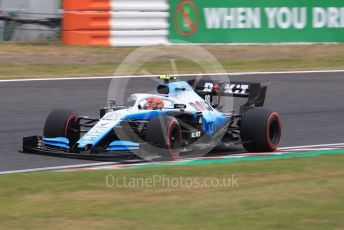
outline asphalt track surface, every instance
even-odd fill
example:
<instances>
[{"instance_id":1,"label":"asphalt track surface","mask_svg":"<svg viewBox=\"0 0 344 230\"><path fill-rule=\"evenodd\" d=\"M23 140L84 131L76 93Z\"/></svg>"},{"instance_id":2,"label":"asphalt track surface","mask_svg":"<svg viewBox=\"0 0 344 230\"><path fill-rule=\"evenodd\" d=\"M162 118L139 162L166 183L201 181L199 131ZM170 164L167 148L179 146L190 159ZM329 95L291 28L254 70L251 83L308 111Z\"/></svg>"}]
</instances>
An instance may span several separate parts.
<instances>
[{"instance_id":1,"label":"asphalt track surface","mask_svg":"<svg viewBox=\"0 0 344 230\"><path fill-rule=\"evenodd\" d=\"M18 151L21 147L21 141L23 136L42 134L44 122L49 112L56 107L72 108L81 115L98 116L99 109L106 104L110 79L93 79L87 80L32 81L14 82L0 82L0 115L1 119L0 132L0 171L17 170L92 163L91 161L66 159L62 158L19 153ZM283 135L281 143L283 147L303 145L338 143L344 142L344 72L331 72L329 73L294 73L272 74L259 74L232 76L230 80L239 81L255 81L268 85L268 91L265 106L272 108L280 113L283 123ZM147 79L137 78L131 80L125 92L126 94L143 92L153 85L154 81Z\"/></svg>"}]
</instances>

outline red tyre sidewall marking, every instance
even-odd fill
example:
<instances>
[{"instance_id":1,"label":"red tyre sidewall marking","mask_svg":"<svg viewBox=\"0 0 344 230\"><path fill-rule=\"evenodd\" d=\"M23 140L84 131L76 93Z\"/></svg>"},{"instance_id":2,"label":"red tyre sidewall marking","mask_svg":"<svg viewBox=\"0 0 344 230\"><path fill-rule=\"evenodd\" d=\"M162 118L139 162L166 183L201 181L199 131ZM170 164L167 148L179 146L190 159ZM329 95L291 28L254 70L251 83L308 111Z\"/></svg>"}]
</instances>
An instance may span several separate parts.
<instances>
[{"instance_id":1,"label":"red tyre sidewall marking","mask_svg":"<svg viewBox=\"0 0 344 230\"><path fill-rule=\"evenodd\" d=\"M168 129L167 144L169 154L173 160L177 160L179 156L179 153L178 152L174 152L172 148L170 140L171 130L172 127L175 123L178 127L179 126L176 120L174 120L170 122L168 126ZM180 137L180 144L182 140L181 139L181 132L179 133Z\"/></svg>"},{"instance_id":2,"label":"red tyre sidewall marking","mask_svg":"<svg viewBox=\"0 0 344 230\"><path fill-rule=\"evenodd\" d=\"M269 115L266 128L267 130L266 135L267 143L269 147L272 151L275 151L277 149L278 145L274 145L271 141L270 138L270 126L273 119L276 118L276 121L278 122L279 134L280 137L281 133L281 124L279 116L280 115L276 112L274 112Z\"/></svg>"},{"instance_id":3,"label":"red tyre sidewall marking","mask_svg":"<svg viewBox=\"0 0 344 230\"><path fill-rule=\"evenodd\" d=\"M71 122L75 120L77 117L78 116L74 113L71 115L70 115L65 125L65 135L64 137L68 138L68 128Z\"/></svg>"}]
</instances>

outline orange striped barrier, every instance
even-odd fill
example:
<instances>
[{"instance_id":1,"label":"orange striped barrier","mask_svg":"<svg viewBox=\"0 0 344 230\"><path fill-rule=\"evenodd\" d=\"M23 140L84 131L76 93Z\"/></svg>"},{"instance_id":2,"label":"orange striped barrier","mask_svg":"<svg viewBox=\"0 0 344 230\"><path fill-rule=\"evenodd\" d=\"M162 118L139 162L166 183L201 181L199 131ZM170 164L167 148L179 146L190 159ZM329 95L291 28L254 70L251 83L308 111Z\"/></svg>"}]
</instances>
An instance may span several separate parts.
<instances>
[{"instance_id":1,"label":"orange striped barrier","mask_svg":"<svg viewBox=\"0 0 344 230\"><path fill-rule=\"evenodd\" d=\"M111 28L110 24L111 12L111 0L64 0L63 3L64 14L63 17L63 32L62 37L63 43L69 45L92 46L110 46L110 32Z\"/></svg>"},{"instance_id":2,"label":"orange striped barrier","mask_svg":"<svg viewBox=\"0 0 344 230\"><path fill-rule=\"evenodd\" d=\"M128 46L149 45L168 44L168 19L169 15L168 10L168 0L147 0L143 1L133 0L63 0L63 6L64 10L62 28L63 28L62 37L64 44L70 45L93 46Z\"/></svg>"},{"instance_id":3,"label":"orange striped barrier","mask_svg":"<svg viewBox=\"0 0 344 230\"><path fill-rule=\"evenodd\" d=\"M78 30L102 30L109 31L111 28L110 24L111 14L108 12L65 12L63 18L63 30L65 31Z\"/></svg>"},{"instance_id":4,"label":"orange striped barrier","mask_svg":"<svg viewBox=\"0 0 344 230\"><path fill-rule=\"evenodd\" d=\"M63 9L66 11L110 11L111 9L111 0L63 0Z\"/></svg>"},{"instance_id":5,"label":"orange striped barrier","mask_svg":"<svg viewBox=\"0 0 344 230\"><path fill-rule=\"evenodd\" d=\"M64 31L63 36L63 40L64 44L70 45L91 46L111 46L110 41L110 31Z\"/></svg>"}]
</instances>

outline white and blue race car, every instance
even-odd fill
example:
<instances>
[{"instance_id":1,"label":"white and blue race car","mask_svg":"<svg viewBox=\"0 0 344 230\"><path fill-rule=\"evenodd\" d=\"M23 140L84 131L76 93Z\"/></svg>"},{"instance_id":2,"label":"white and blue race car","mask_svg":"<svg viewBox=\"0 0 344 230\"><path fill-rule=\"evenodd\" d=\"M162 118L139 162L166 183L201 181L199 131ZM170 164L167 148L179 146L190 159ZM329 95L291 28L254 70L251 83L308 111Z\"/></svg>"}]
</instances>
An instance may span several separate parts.
<instances>
[{"instance_id":1,"label":"white and blue race car","mask_svg":"<svg viewBox=\"0 0 344 230\"><path fill-rule=\"evenodd\" d=\"M267 88L258 83L226 82L207 80L176 81L175 77L167 76L162 76L154 94L133 94L130 99L134 101L133 106L117 105L114 101L100 111L100 118L93 118L80 116L74 111L63 109L57 109L52 111L47 118L44 128L43 136L32 136L23 138L23 152L75 158L98 160L111 160L125 158L156 159L161 160L175 160L187 154L203 155L219 145L233 145L242 144L246 150L256 152L270 152L276 150L281 138L281 121L278 113L263 107ZM221 97L240 97L247 98L247 102L240 107L240 112L221 113Z\"/></svg>"}]
</instances>

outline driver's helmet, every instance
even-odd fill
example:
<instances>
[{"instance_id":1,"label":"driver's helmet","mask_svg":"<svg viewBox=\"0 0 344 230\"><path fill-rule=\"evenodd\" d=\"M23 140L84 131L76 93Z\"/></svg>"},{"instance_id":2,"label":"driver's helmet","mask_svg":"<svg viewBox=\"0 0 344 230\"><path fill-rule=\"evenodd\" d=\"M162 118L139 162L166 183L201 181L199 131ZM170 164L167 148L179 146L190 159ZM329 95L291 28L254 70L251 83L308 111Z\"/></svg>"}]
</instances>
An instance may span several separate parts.
<instances>
[{"instance_id":1,"label":"driver's helmet","mask_svg":"<svg viewBox=\"0 0 344 230\"><path fill-rule=\"evenodd\" d=\"M160 109L161 110L164 106L164 104L162 100L155 98L149 98L146 103L144 107L144 109L149 110L156 110Z\"/></svg>"}]
</instances>

